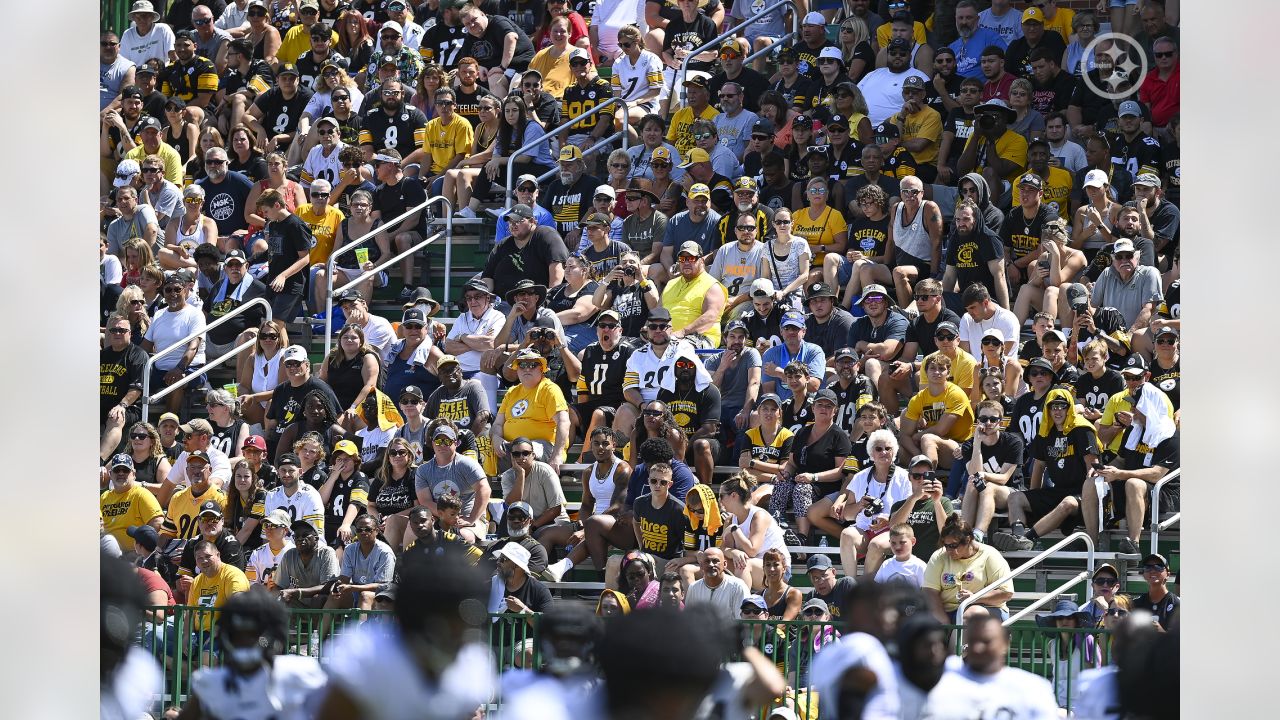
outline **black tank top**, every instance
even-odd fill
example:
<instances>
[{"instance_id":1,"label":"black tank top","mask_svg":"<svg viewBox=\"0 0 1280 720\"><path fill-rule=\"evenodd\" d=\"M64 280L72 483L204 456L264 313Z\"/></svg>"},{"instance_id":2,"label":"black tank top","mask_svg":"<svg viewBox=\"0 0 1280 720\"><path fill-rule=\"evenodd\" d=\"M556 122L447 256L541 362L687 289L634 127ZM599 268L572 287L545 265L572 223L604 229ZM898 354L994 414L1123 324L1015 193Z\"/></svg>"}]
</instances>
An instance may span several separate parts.
<instances>
[{"instance_id":1,"label":"black tank top","mask_svg":"<svg viewBox=\"0 0 1280 720\"><path fill-rule=\"evenodd\" d=\"M233 447L240 433L241 429L245 424L243 420L236 420L228 427L220 427L210 421L214 429L214 433L210 441L210 446L219 450L230 459L238 455L240 448Z\"/></svg>"},{"instance_id":2,"label":"black tank top","mask_svg":"<svg viewBox=\"0 0 1280 720\"><path fill-rule=\"evenodd\" d=\"M365 353L360 353L353 359L340 358L337 365L329 364L327 371L328 382L339 402L340 409L349 408L364 385L362 374Z\"/></svg>"},{"instance_id":3,"label":"black tank top","mask_svg":"<svg viewBox=\"0 0 1280 720\"><path fill-rule=\"evenodd\" d=\"M787 602L787 593L785 589L779 600L768 608L768 612L771 617L776 617L781 618L785 613ZM787 590L789 590L791 586L786 586Z\"/></svg>"},{"instance_id":4,"label":"black tank top","mask_svg":"<svg viewBox=\"0 0 1280 720\"><path fill-rule=\"evenodd\" d=\"M135 461L135 476L137 481L142 484L157 483L156 472L158 464L158 459L154 457L149 457L146 461L142 462Z\"/></svg>"},{"instance_id":5,"label":"black tank top","mask_svg":"<svg viewBox=\"0 0 1280 720\"><path fill-rule=\"evenodd\" d=\"M178 137L175 138L172 134L174 128L172 125L166 130L164 140L178 152L179 157L185 161L190 155L191 148L189 139L185 131L190 123L182 122L178 127Z\"/></svg>"}]
</instances>

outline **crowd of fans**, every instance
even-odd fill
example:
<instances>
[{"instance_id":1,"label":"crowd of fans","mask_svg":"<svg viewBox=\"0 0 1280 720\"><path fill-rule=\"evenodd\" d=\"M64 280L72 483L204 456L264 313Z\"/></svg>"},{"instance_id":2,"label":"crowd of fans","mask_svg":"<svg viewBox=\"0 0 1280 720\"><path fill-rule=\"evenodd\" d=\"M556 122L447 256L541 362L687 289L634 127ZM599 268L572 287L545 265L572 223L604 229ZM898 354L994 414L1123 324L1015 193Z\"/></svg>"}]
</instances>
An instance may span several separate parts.
<instances>
[{"instance_id":1,"label":"crowd of fans","mask_svg":"<svg viewBox=\"0 0 1280 720\"><path fill-rule=\"evenodd\" d=\"M610 632L568 610L558 621L595 653L553 644L544 678L526 678L529 708L596 697L585 668L600 663L611 718L625 697L680 715L699 678L648 699L616 680L608 646L644 657L645 629L685 608L719 620L827 621L826 631L747 623L742 643L749 645L727 707L777 706L779 717L980 717L987 700L1018 705L1011 717L1046 717L1079 701L1004 666L1012 583L972 596L1008 572L1011 559L1082 527L1099 548L1139 564L1149 592L1130 598L1114 565L1099 566L1088 603L1059 605L1041 621L1061 627L1119 628L1130 611L1150 613L1163 631L1178 623L1168 559L1142 543L1154 486L1179 467L1180 387L1178 4L1114 0L1074 11L1058 0L798 2L711 42L768 3L676 1L250 0L136 0L127 31L101 33L101 510L103 547L134 562L151 604L221 608L248 591L247 632L266 632L272 603L300 609L394 609L445 617L471 590L429 599L437 587L407 569L443 553L493 576L471 601L493 613L542 614L580 602L560 582L605 582L588 600ZM455 298L433 298L420 253L373 274L368 271L444 227L435 196L494 236L484 265ZM258 669L239 626L180 637L171 616L151 609L144 643L169 659L187 653ZM350 640L329 671L390 653L433 677L493 662L451 639L440 658L405 655L425 619L417 614L398 640ZM1059 690L1085 673L1095 694L1116 692L1107 639L1064 633L1052 647ZM363 669L331 682L330 711L394 718ZM484 681L462 693L416 677L420 696L471 712L488 697ZM297 338L299 324L333 328L333 349L317 361ZM944 623L968 626L964 666L946 661ZM215 684L192 681L200 708L215 718ZM165 391L154 424L141 418L146 396ZM1160 510L1177 510L1177 482L1161 487ZM342 644L326 621L314 641ZM581 503L566 499L566 482L580 483ZM299 688L322 681L297 666ZM614 96L626 103L583 116ZM790 584L805 571L812 594Z\"/></svg>"}]
</instances>

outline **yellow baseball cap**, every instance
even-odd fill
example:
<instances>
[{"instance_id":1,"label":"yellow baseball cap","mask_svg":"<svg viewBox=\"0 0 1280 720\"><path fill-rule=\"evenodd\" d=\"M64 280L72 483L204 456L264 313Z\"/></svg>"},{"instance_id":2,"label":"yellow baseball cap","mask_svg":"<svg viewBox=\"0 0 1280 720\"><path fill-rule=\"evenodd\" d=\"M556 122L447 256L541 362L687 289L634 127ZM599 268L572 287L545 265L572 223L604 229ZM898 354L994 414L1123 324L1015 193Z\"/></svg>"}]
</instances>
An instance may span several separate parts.
<instances>
[{"instance_id":1,"label":"yellow baseball cap","mask_svg":"<svg viewBox=\"0 0 1280 720\"><path fill-rule=\"evenodd\" d=\"M701 196L710 199L710 190L706 184L700 183L695 183L690 188L686 196L690 199Z\"/></svg>"},{"instance_id":2,"label":"yellow baseball cap","mask_svg":"<svg viewBox=\"0 0 1280 720\"><path fill-rule=\"evenodd\" d=\"M679 165L680 168L686 168L694 164L704 162L710 162L710 157L706 150L695 147L690 150L684 162Z\"/></svg>"},{"instance_id":3,"label":"yellow baseball cap","mask_svg":"<svg viewBox=\"0 0 1280 720\"><path fill-rule=\"evenodd\" d=\"M359 452L355 444L349 440L340 440L334 447L333 453L343 452L353 457L359 457Z\"/></svg>"},{"instance_id":4,"label":"yellow baseball cap","mask_svg":"<svg viewBox=\"0 0 1280 720\"><path fill-rule=\"evenodd\" d=\"M1032 22L1038 22L1045 25L1045 18L1042 10L1038 7L1034 6L1030 6L1022 12L1021 23Z\"/></svg>"},{"instance_id":5,"label":"yellow baseball cap","mask_svg":"<svg viewBox=\"0 0 1280 720\"><path fill-rule=\"evenodd\" d=\"M576 161L584 159L580 148L574 145L566 145L561 148L558 157L559 161Z\"/></svg>"}]
</instances>

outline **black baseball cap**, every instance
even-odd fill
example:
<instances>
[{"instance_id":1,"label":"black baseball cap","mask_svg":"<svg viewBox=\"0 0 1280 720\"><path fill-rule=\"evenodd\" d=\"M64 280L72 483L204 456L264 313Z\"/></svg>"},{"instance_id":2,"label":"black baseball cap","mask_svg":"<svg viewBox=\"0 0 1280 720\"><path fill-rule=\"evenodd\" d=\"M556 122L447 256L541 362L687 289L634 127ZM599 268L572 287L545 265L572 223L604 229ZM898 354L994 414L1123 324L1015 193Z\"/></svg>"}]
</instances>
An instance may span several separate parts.
<instances>
[{"instance_id":1,"label":"black baseball cap","mask_svg":"<svg viewBox=\"0 0 1280 720\"><path fill-rule=\"evenodd\" d=\"M670 311L664 307L658 307L650 312L648 319L649 321L656 320L660 320L670 322L672 318Z\"/></svg>"},{"instance_id":2,"label":"black baseball cap","mask_svg":"<svg viewBox=\"0 0 1280 720\"><path fill-rule=\"evenodd\" d=\"M276 467L279 468L288 465L292 465L296 467L301 467L300 459L295 453L283 453L277 458Z\"/></svg>"}]
</instances>

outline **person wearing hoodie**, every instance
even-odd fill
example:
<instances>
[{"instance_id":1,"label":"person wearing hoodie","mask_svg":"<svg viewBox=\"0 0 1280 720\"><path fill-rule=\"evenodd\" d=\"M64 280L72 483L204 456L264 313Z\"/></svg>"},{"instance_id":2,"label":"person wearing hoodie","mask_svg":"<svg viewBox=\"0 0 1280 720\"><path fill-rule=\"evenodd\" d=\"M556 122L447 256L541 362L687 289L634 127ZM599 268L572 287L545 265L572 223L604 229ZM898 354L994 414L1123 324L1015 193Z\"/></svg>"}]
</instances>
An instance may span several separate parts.
<instances>
[{"instance_id":1,"label":"person wearing hoodie","mask_svg":"<svg viewBox=\"0 0 1280 720\"><path fill-rule=\"evenodd\" d=\"M1034 549L1038 537L1059 527L1068 532L1074 527L1081 513L1081 498L1086 480L1099 457L1095 428L1076 412L1070 391L1056 387L1048 392L1038 430L1031 444L1031 454L1034 459L1029 489L1010 495L1008 511L1012 526L1009 530L992 535L992 544L1002 551ZM1046 479L1053 484L1047 488ZM1027 522L1034 524L1028 529Z\"/></svg>"},{"instance_id":2,"label":"person wearing hoodie","mask_svg":"<svg viewBox=\"0 0 1280 720\"><path fill-rule=\"evenodd\" d=\"M685 507L686 525L684 535L684 555L670 560L665 565L664 572L677 572L685 589L701 575L698 557L699 553L709 548L718 546L727 516L721 510L715 490L707 484L700 483L693 486L685 495Z\"/></svg>"},{"instance_id":3,"label":"person wearing hoodie","mask_svg":"<svg viewBox=\"0 0 1280 720\"><path fill-rule=\"evenodd\" d=\"M953 230L947 240L946 268L942 280L943 293L949 304L959 304L959 292L976 282L986 287L1001 307L1008 307L1008 288L1005 275L1004 246L996 232L989 226L978 221L982 213L980 206L968 197L959 201L955 209ZM985 182L977 174L969 174L966 178L975 178L980 188L985 188Z\"/></svg>"}]
</instances>

